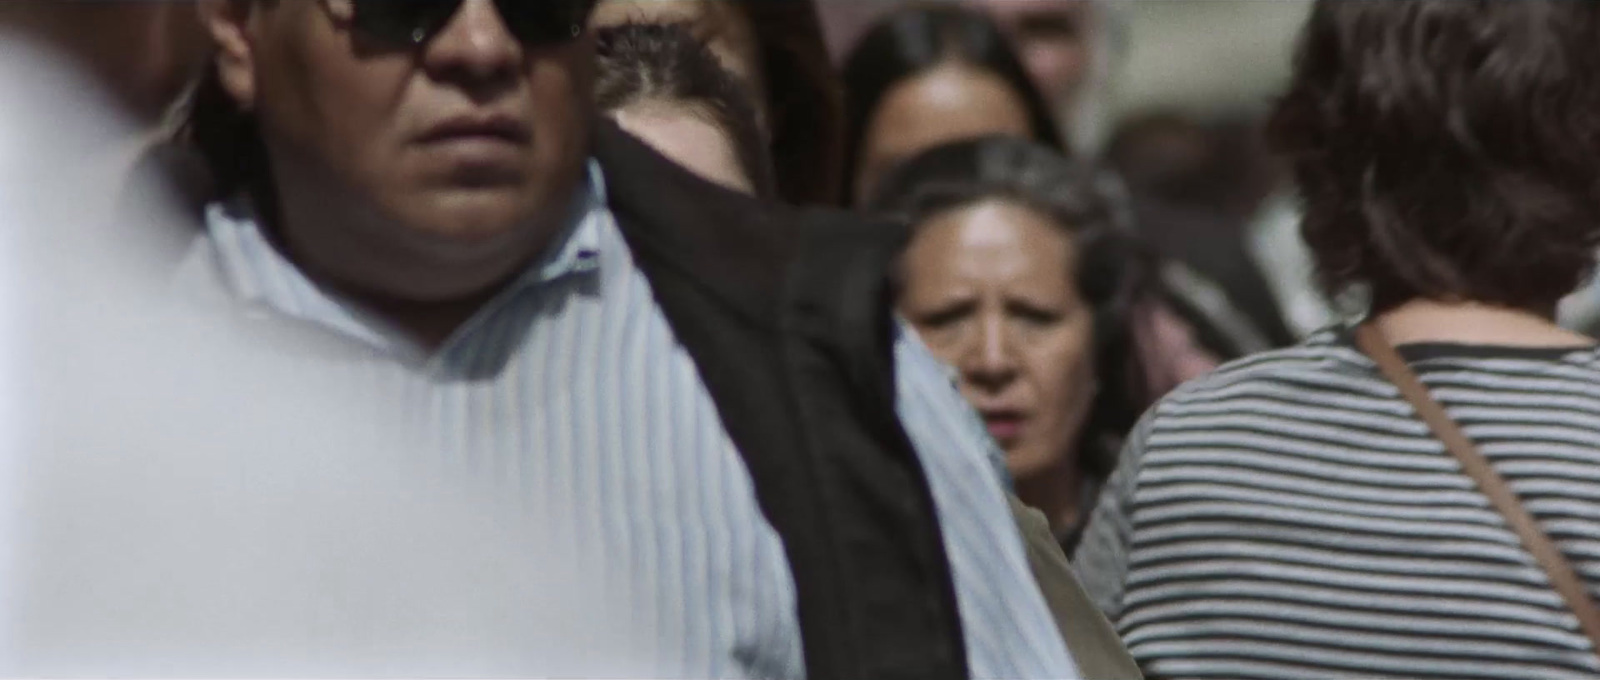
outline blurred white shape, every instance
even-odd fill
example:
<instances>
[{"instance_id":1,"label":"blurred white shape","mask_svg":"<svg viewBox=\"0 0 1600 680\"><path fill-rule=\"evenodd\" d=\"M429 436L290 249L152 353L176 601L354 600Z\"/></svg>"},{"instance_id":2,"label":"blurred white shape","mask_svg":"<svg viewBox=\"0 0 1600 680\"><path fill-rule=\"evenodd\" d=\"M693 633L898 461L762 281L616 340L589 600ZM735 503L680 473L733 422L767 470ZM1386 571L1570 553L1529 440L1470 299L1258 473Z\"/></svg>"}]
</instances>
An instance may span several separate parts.
<instances>
[{"instance_id":1,"label":"blurred white shape","mask_svg":"<svg viewBox=\"0 0 1600 680\"><path fill-rule=\"evenodd\" d=\"M1124 67L1118 73L1114 103L1115 115L1155 108L1174 108L1197 113L1255 109L1269 105L1287 80L1294 43L1313 3L1307 0L1113 0L1127 15L1129 52Z\"/></svg>"},{"instance_id":2,"label":"blurred white shape","mask_svg":"<svg viewBox=\"0 0 1600 680\"><path fill-rule=\"evenodd\" d=\"M510 497L492 483L444 464L437 451L419 450L383 399L332 376L306 374L285 352L262 352L230 324L167 303L155 248L170 213L156 204L113 215L127 130L93 88L19 40L0 43L0 220L0 677L422 677L648 677L649 670L630 663L650 632L631 629L627 604L613 602L591 567L572 558L577 537L561 523L562 509Z\"/></svg>"},{"instance_id":3,"label":"blurred white shape","mask_svg":"<svg viewBox=\"0 0 1600 680\"><path fill-rule=\"evenodd\" d=\"M1590 334L1600 333L1600 279L1591 277L1580 287L1561 301L1558 310L1558 321L1566 328Z\"/></svg>"},{"instance_id":4,"label":"blurred white shape","mask_svg":"<svg viewBox=\"0 0 1600 680\"><path fill-rule=\"evenodd\" d=\"M1256 265L1260 268L1266 279L1286 325L1296 338L1304 338L1340 320L1341 314L1324 296L1315 280L1315 260L1300 232L1301 213L1292 194L1286 190L1275 193L1266 200L1246 229L1246 246Z\"/></svg>"}]
</instances>

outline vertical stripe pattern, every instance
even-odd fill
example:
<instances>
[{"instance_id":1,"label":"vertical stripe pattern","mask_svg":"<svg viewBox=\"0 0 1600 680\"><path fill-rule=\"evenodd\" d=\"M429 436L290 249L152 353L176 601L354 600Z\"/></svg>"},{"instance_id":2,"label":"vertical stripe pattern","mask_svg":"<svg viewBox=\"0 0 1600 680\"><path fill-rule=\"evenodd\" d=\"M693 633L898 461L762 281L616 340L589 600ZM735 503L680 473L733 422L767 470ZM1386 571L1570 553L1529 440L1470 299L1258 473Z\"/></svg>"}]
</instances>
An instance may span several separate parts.
<instances>
[{"instance_id":1,"label":"vertical stripe pattern","mask_svg":"<svg viewBox=\"0 0 1600 680\"><path fill-rule=\"evenodd\" d=\"M180 292L215 299L220 292L266 324L306 321L366 350L332 357L310 356L305 361L319 372L341 371L394 395L418 415L416 436L437 446L443 464L470 470L503 490L528 496L527 505L578 537L568 558L602 576L608 592L656 642L645 656L659 677L799 678L805 675L793 581L780 539L759 511L752 482L691 359L676 340L604 205L598 172L591 172L589 207L555 249L430 357L418 358L383 327L308 280L268 244L244 206L213 205L206 238L197 244L178 277ZM909 334L897 345L902 413L928 472L951 558L975 676L1071 678L1072 664L1027 570L1019 538L1004 503L987 440L933 358Z\"/></svg>"}]
</instances>

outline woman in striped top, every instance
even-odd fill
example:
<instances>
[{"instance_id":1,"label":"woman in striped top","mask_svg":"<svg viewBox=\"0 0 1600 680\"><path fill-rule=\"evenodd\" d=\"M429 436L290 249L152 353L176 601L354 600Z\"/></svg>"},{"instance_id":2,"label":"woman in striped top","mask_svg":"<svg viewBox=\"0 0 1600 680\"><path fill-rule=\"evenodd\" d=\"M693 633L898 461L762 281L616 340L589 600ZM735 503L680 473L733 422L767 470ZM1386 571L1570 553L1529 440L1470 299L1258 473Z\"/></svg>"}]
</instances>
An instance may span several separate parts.
<instances>
[{"instance_id":1,"label":"woman in striped top","mask_svg":"<svg viewBox=\"0 0 1600 680\"><path fill-rule=\"evenodd\" d=\"M1600 222L1600 2L1469 2L1442 0L1321 2L1316 5L1300 46L1291 86L1273 118L1274 141L1292 159L1305 207L1303 231L1330 294L1362 293L1370 299L1369 321L1392 343L1508 483L1595 594L1600 594L1600 353L1590 338L1561 330L1553 321L1556 302L1593 270ZM1593 678L1600 675L1600 659L1534 558L1451 455L1340 327L1321 332L1298 347L1242 360L1179 390L1152 410L1133 433L1075 558L1082 577L1150 678Z\"/></svg>"}]
</instances>

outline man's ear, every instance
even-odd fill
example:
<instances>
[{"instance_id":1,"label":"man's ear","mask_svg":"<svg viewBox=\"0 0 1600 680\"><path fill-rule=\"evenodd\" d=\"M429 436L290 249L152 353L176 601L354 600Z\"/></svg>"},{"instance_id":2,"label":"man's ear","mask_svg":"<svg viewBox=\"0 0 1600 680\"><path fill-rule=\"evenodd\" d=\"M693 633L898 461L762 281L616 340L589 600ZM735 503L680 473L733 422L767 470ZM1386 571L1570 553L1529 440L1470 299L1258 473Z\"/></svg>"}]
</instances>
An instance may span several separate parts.
<instances>
[{"instance_id":1,"label":"man's ear","mask_svg":"<svg viewBox=\"0 0 1600 680\"><path fill-rule=\"evenodd\" d=\"M200 0L197 10L201 21L216 46L215 66L221 83L242 110L251 111L256 105L255 46L252 40L251 27L258 3L254 0Z\"/></svg>"}]
</instances>

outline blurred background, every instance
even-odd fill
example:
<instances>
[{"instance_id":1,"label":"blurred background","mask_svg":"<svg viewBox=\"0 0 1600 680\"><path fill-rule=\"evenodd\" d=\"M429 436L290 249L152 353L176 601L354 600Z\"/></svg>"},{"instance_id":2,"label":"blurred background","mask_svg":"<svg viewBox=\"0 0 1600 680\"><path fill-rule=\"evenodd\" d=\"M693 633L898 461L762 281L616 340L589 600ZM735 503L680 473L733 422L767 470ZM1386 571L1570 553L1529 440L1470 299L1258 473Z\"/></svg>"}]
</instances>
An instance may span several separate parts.
<instances>
[{"instance_id":1,"label":"blurred background","mask_svg":"<svg viewBox=\"0 0 1600 680\"><path fill-rule=\"evenodd\" d=\"M1204 117L1265 106L1288 73L1288 59L1295 36L1311 4L1309 0L1115 0L1109 4L1122 16L1123 66L1109 102L1114 116L1156 108L1180 110ZM823 0L824 22L834 54L841 54L876 16L900 4L894 0Z\"/></svg>"}]
</instances>

